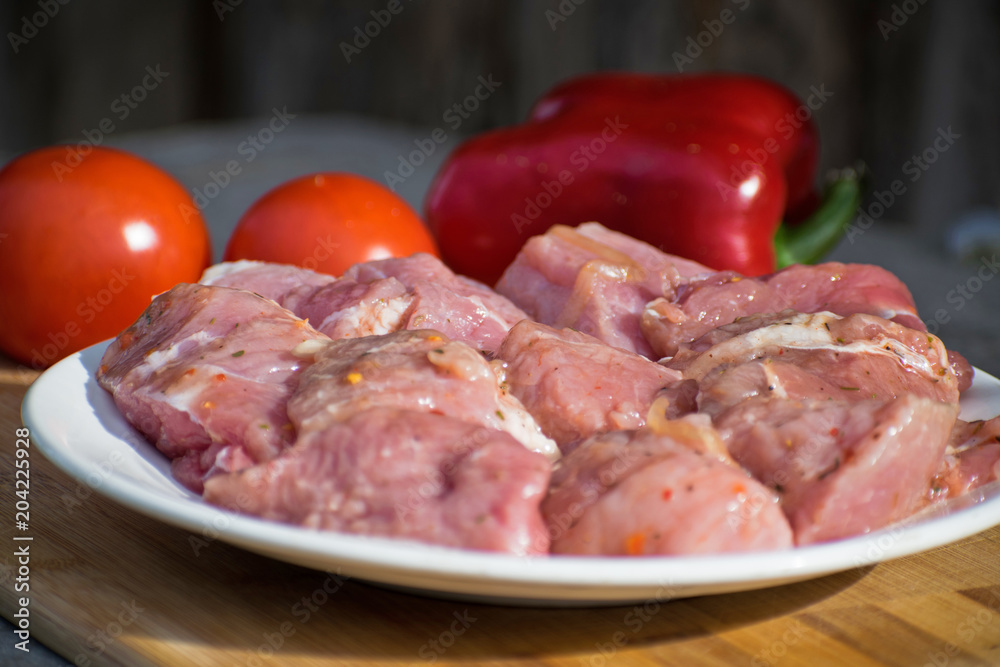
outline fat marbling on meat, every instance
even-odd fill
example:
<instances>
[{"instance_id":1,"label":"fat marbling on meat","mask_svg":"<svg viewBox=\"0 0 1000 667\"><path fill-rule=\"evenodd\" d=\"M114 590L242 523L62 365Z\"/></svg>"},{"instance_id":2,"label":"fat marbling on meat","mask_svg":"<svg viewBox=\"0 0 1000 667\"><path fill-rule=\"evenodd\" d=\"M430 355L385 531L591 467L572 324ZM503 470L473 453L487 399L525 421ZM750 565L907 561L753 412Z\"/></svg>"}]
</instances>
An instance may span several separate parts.
<instances>
[{"instance_id":1,"label":"fat marbling on meat","mask_svg":"<svg viewBox=\"0 0 1000 667\"><path fill-rule=\"evenodd\" d=\"M277 304L251 292L227 287L181 284L155 298L141 317L109 344L96 375L101 385L110 392L121 413L171 460L175 477L189 488L200 492L204 479L220 472L238 469L273 458L292 443L295 434L286 412L286 403L297 385L301 371L310 364L290 352L299 343L327 338Z\"/></svg>"},{"instance_id":2,"label":"fat marbling on meat","mask_svg":"<svg viewBox=\"0 0 1000 667\"><path fill-rule=\"evenodd\" d=\"M910 291L895 275L877 266L831 262L811 266L793 265L768 276L748 277L729 271L696 276L679 284L674 295L652 300L642 313L641 330L655 352L660 357L673 356L684 345L719 327L752 315L775 313L788 309L805 313L830 312L843 316L859 313L871 314L922 331L926 328L919 318Z\"/></svg>"},{"instance_id":3,"label":"fat marbling on meat","mask_svg":"<svg viewBox=\"0 0 1000 667\"><path fill-rule=\"evenodd\" d=\"M829 313L800 313L786 311L781 313L751 316L715 329L683 348L665 364L682 372L685 379L695 380L699 384L698 409L713 415L738 402L757 395L853 401L875 399L884 401L909 394L957 404L963 379L955 372L943 343L935 336L872 315L858 314L842 317Z\"/></svg>"}]
</instances>

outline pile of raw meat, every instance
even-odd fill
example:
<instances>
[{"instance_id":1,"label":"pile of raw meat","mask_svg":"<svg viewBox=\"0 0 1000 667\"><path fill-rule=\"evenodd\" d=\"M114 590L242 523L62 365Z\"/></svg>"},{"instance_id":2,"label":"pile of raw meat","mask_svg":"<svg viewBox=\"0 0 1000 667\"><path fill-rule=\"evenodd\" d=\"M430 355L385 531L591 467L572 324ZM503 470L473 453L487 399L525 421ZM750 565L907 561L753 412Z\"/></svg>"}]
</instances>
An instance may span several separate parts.
<instances>
[{"instance_id":1,"label":"pile of raw meat","mask_svg":"<svg viewBox=\"0 0 1000 667\"><path fill-rule=\"evenodd\" d=\"M285 265L241 262L212 266L199 284L182 284L156 298L146 312L108 347L97 376L126 418L170 459L175 477L214 504L259 517L317 529L418 540L447 546L521 554L684 554L781 549L866 533L996 479L1000 464L1000 419L968 424L957 419L960 393L971 384L972 367L924 329L907 288L879 267L833 263L793 267L759 278L716 272L590 222L577 228L559 227L529 240L494 290L455 274L430 255L366 262L336 278Z\"/></svg>"}]
</instances>

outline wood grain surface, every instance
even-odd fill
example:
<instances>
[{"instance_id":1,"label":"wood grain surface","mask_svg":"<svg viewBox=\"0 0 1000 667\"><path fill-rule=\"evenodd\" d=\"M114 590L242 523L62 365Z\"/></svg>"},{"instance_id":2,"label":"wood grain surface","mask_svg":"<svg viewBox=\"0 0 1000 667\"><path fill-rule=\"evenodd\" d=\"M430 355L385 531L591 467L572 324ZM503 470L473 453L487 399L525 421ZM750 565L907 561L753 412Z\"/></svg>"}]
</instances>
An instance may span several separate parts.
<instances>
[{"instance_id":1,"label":"wood grain surface","mask_svg":"<svg viewBox=\"0 0 1000 667\"><path fill-rule=\"evenodd\" d=\"M752 592L594 609L530 609L455 602L408 595L275 561L211 540L196 551L189 534L123 508L59 471L35 450L31 453L31 519L30 534L30 629L33 642L42 642L76 665L309 665L403 665L436 662L461 665L826 665L983 665L1000 663L1000 529L995 528L955 544L915 556L792 585ZM0 540L3 544L0 574L0 613L10 620L17 609L15 548L13 462L21 399L35 374L0 358Z\"/></svg>"}]
</instances>

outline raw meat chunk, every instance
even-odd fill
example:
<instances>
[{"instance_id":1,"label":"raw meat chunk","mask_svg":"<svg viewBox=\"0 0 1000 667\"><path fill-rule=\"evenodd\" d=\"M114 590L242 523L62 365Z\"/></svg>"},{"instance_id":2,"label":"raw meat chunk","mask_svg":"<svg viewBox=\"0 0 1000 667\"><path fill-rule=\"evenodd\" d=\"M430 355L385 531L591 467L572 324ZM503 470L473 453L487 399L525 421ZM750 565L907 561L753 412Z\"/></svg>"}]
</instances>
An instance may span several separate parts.
<instances>
[{"instance_id":1,"label":"raw meat chunk","mask_svg":"<svg viewBox=\"0 0 1000 667\"><path fill-rule=\"evenodd\" d=\"M549 540L538 508L547 488L551 466L544 456L526 449L505 433L437 414L375 407L313 429L304 427L296 445L274 460L234 473L212 477L205 484L205 499L211 503L263 518L323 530L411 539L445 546L505 552L518 555L547 553Z\"/></svg>"},{"instance_id":2,"label":"raw meat chunk","mask_svg":"<svg viewBox=\"0 0 1000 667\"><path fill-rule=\"evenodd\" d=\"M596 223L588 223L575 228L556 225L543 235L530 238L498 282L497 291L507 296L537 321L559 328L571 328L590 335L610 345L649 357L653 352L640 330L640 318L646 303L660 297L673 298L675 286L681 281L678 264L686 271L695 271L696 263L670 256L647 244L607 229Z\"/></svg>"},{"instance_id":3,"label":"raw meat chunk","mask_svg":"<svg viewBox=\"0 0 1000 667\"><path fill-rule=\"evenodd\" d=\"M828 541L873 531L909 516L923 505L932 479L938 469L948 438L957 416L957 405L906 395L884 404L876 401L852 402L754 398L733 406L714 421L733 458L764 484L778 491L799 545Z\"/></svg>"},{"instance_id":4,"label":"raw meat chunk","mask_svg":"<svg viewBox=\"0 0 1000 667\"><path fill-rule=\"evenodd\" d=\"M713 447L701 441L719 438L712 428L690 418L663 423L658 430L615 431L590 438L562 459L553 472L550 492L542 507L552 541L551 552L594 555L675 555L784 549L792 546L792 534L774 493L749 477L743 470L726 463L708 451Z\"/></svg>"},{"instance_id":5,"label":"raw meat chunk","mask_svg":"<svg viewBox=\"0 0 1000 667\"><path fill-rule=\"evenodd\" d=\"M828 311L843 316L859 313L874 315L916 330L925 331L926 327L919 317L910 290L894 274L879 266L864 264L845 264L837 262L828 262L815 265L793 265L762 279L766 284L787 300L789 307L801 312L815 312Z\"/></svg>"},{"instance_id":6,"label":"raw meat chunk","mask_svg":"<svg viewBox=\"0 0 1000 667\"><path fill-rule=\"evenodd\" d=\"M326 338L272 301L251 292L224 287L181 284L154 299L143 315L108 346L97 374L100 384L111 393L121 413L171 460L175 478L193 490L200 491L204 479L222 471L235 470L273 458L293 441L295 434L286 411L287 401L299 382L300 371L310 364L290 352L300 342Z\"/></svg>"},{"instance_id":7,"label":"raw meat chunk","mask_svg":"<svg viewBox=\"0 0 1000 667\"><path fill-rule=\"evenodd\" d=\"M647 413L658 393L681 379L681 374L630 352L609 346L588 335L567 329L559 330L526 319L514 326L498 352L498 357L506 362L505 379L511 393L518 398L535 418L545 434L554 439L565 452L575 442L600 432L640 428L645 424Z\"/></svg>"}]
</instances>

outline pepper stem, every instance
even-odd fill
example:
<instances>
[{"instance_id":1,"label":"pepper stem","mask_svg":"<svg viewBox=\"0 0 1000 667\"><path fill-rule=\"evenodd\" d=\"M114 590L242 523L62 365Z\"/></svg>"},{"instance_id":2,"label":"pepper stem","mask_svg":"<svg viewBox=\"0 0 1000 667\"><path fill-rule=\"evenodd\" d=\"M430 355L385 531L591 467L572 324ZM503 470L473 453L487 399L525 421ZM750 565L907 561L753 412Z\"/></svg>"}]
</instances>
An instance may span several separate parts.
<instances>
[{"instance_id":1,"label":"pepper stem","mask_svg":"<svg viewBox=\"0 0 1000 667\"><path fill-rule=\"evenodd\" d=\"M864 186L865 172L863 166L841 170L828 183L821 204L809 217L794 226L790 226L784 221L775 233L774 244L777 267L782 268L794 264L812 264L823 258L840 240L859 207Z\"/></svg>"}]
</instances>

